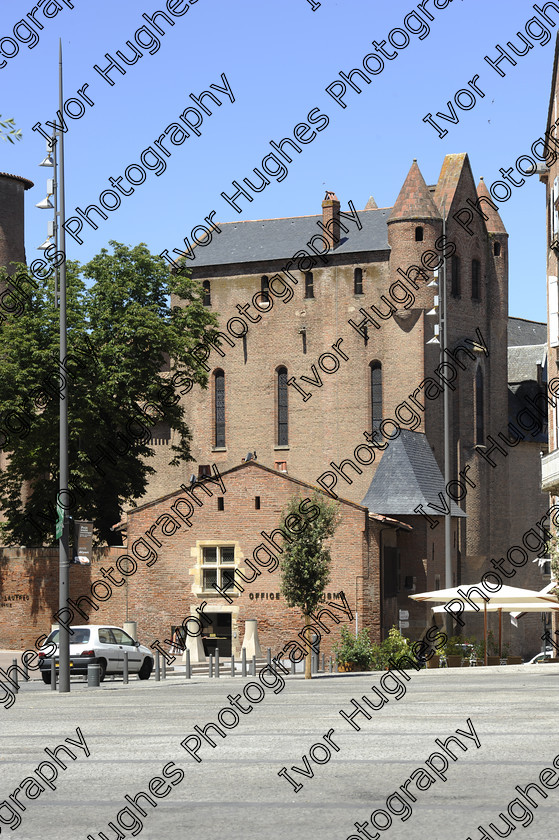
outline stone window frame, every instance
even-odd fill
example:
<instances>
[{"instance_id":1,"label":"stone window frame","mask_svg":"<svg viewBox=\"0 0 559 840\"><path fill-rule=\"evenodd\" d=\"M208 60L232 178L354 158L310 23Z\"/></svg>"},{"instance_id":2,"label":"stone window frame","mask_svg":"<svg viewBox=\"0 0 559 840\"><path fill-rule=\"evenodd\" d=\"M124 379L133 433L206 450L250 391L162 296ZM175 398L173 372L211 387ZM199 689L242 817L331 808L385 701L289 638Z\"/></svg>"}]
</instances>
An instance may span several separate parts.
<instances>
[{"instance_id":1,"label":"stone window frame","mask_svg":"<svg viewBox=\"0 0 559 840\"><path fill-rule=\"evenodd\" d=\"M195 545L191 549L191 556L196 561L189 572L193 579L191 590L192 594L202 596L206 599L213 598L222 600L223 596L219 592L212 588L208 590L204 588L203 581L203 573L204 569L212 566L203 563L203 548L209 548L232 547L234 550L234 559L232 564L228 564L224 567L227 569L246 571L248 570L241 568L241 564L244 559L244 555L238 541L232 539L228 540L222 539L197 540ZM230 598L235 598L242 594L233 584L229 589L225 590Z\"/></svg>"}]
</instances>

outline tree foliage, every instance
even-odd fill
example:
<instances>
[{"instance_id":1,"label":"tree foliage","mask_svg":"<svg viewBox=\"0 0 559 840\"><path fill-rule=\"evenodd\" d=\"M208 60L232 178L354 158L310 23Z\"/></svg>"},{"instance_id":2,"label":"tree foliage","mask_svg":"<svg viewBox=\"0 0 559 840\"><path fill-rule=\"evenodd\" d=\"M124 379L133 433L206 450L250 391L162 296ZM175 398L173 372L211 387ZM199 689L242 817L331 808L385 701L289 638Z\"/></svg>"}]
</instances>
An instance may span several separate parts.
<instances>
[{"instance_id":1,"label":"tree foliage","mask_svg":"<svg viewBox=\"0 0 559 840\"><path fill-rule=\"evenodd\" d=\"M310 624L309 614L317 607L329 582L331 557L329 549L323 543L334 534L340 518L338 505L328 502L321 493L315 492L311 498L312 507L307 508L309 514L302 524L302 528L294 528L292 517L302 518L300 513L302 498L292 497L282 515L283 529L288 533L298 530L289 541L285 540L282 559L280 563L281 581L281 590L289 607L300 607L305 617L305 628ZM311 677L311 651L310 646L306 658L305 678Z\"/></svg>"},{"instance_id":2,"label":"tree foliage","mask_svg":"<svg viewBox=\"0 0 559 840\"><path fill-rule=\"evenodd\" d=\"M183 275L171 276L162 258L151 255L144 243L132 248L111 241L112 253L105 249L85 266L67 261L68 354L64 366L59 365L59 313L54 304L54 280L51 273L42 280L34 279L22 264L10 279L4 272L0 279L14 291L4 301L4 308L15 310L0 325L0 444L9 460L0 477L0 506L8 522L3 526L4 540L29 545L52 541L59 473L59 405L62 376L68 384L70 491L71 515L76 519L92 519L97 540L114 544L119 541L110 528L120 520L123 508L141 498L154 469L148 462L155 452L151 444L153 426L163 423L173 436L171 465L190 460L190 432L185 422L181 398L196 385L207 386L207 374L190 352L205 334L216 334L217 318L202 305L203 294L200 284ZM185 304L170 306L170 293L178 295Z\"/></svg>"},{"instance_id":3,"label":"tree foliage","mask_svg":"<svg viewBox=\"0 0 559 840\"><path fill-rule=\"evenodd\" d=\"M4 120L0 120L0 138L5 141L9 141L10 143L14 143L14 138L20 140L22 136L21 129L17 129L13 118L7 118Z\"/></svg>"}]
</instances>

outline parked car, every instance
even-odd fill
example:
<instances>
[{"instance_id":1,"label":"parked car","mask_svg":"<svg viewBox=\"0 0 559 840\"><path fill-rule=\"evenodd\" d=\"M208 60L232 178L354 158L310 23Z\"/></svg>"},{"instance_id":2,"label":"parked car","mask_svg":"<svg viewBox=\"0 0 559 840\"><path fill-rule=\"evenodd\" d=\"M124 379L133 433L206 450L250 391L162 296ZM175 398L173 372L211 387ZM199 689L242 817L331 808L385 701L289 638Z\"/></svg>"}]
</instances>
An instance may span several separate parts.
<instances>
[{"instance_id":1,"label":"parked car","mask_svg":"<svg viewBox=\"0 0 559 840\"><path fill-rule=\"evenodd\" d=\"M523 664L536 664L540 663L545 660L556 657L556 652L550 647L546 647L545 653L541 652L536 655L530 660Z\"/></svg>"},{"instance_id":2,"label":"parked car","mask_svg":"<svg viewBox=\"0 0 559 840\"><path fill-rule=\"evenodd\" d=\"M140 644L121 628L101 625L80 625L71 627L70 644L70 673L86 675L89 664L96 664L100 666L100 679L103 680L106 674L123 674L124 652L128 652L128 662L129 674L137 673L139 678L143 680L149 679L153 666L153 652L148 648ZM51 684L51 669L52 653L48 656L39 652L42 679L47 684ZM55 667L59 668L58 645L59 630L55 629L48 637L44 646L55 643L54 659Z\"/></svg>"}]
</instances>

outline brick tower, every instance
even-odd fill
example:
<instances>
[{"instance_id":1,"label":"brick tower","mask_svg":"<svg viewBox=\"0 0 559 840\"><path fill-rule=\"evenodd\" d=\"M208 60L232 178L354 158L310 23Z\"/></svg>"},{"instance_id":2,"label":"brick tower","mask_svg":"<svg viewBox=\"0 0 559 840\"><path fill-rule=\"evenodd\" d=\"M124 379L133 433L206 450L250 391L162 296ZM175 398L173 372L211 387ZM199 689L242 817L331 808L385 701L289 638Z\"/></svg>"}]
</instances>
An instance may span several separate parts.
<instances>
[{"instance_id":1,"label":"brick tower","mask_svg":"<svg viewBox=\"0 0 559 840\"><path fill-rule=\"evenodd\" d=\"M25 262L24 229L24 192L33 186L33 182L20 176L11 175L6 173L0 173L0 263L10 269L10 263L15 262Z\"/></svg>"}]
</instances>

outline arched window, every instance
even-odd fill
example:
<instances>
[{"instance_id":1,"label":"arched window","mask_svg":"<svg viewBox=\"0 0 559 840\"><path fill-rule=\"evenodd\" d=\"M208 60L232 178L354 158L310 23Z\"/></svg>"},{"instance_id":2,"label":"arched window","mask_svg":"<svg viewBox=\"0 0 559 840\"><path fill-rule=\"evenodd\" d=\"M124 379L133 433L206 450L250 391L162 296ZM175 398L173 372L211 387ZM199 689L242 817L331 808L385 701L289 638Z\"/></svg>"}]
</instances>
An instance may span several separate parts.
<instances>
[{"instance_id":1,"label":"arched window","mask_svg":"<svg viewBox=\"0 0 559 840\"><path fill-rule=\"evenodd\" d=\"M354 294L357 295L363 294L363 290L362 269L360 268L354 268Z\"/></svg>"},{"instance_id":2,"label":"arched window","mask_svg":"<svg viewBox=\"0 0 559 840\"><path fill-rule=\"evenodd\" d=\"M269 278L266 276L262 276L261 281L261 303L269 303Z\"/></svg>"},{"instance_id":3,"label":"arched window","mask_svg":"<svg viewBox=\"0 0 559 840\"><path fill-rule=\"evenodd\" d=\"M206 280L207 281L203 281L202 285L204 293L203 300L203 306L211 306L211 288L210 281Z\"/></svg>"},{"instance_id":4,"label":"arched window","mask_svg":"<svg viewBox=\"0 0 559 840\"><path fill-rule=\"evenodd\" d=\"M481 300L481 266L479 260L475 259L472 262L471 291L471 295L472 299L477 300Z\"/></svg>"},{"instance_id":5,"label":"arched window","mask_svg":"<svg viewBox=\"0 0 559 840\"><path fill-rule=\"evenodd\" d=\"M371 396L371 407L372 429L378 429L383 418L382 413L382 364L378 361L373 361L370 365L370 372L371 380L370 384Z\"/></svg>"},{"instance_id":6,"label":"arched window","mask_svg":"<svg viewBox=\"0 0 559 840\"><path fill-rule=\"evenodd\" d=\"M288 441L288 372L286 367L282 366L277 369L277 446L288 446Z\"/></svg>"},{"instance_id":7,"label":"arched window","mask_svg":"<svg viewBox=\"0 0 559 840\"><path fill-rule=\"evenodd\" d=\"M418 242L422 242L424 237L424 230L422 226L417 226L415 229L415 241Z\"/></svg>"},{"instance_id":8,"label":"arched window","mask_svg":"<svg viewBox=\"0 0 559 840\"><path fill-rule=\"evenodd\" d=\"M501 243L497 241L494 242L493 250L494 256L500 256L501 254Z\"/></svg>"},{"instance_id":9,"label":"arched window","mask_svg":"<svg viewBox=\"0 0 559 840\"><path fill-rule=\"evenodd\" d=\"M481 445L484 443L484 380L482 368L478 366L475 377L475 445Z\"/></svg>"},{"instance_id":10,"label":"arched window","mask_svg":"<svg viewBox=\"0 0 559 840\"><path fill-rule=\"evenodd\" d=\"M460 263L460 259L455 255L451 256L451 292L452 296L456 297L460 297L461 293Z\"/></svg>"},{"instance_id":11,"label":"arched window","mask_svg":"<svg viewBox=\"0 0 559 840\"><path fill-rule=\"evenodd\" d=\"M311 272L305 272L305 298L314 298L313 273Z\"/></svg>"},{"instance_id":12,"label":"arched window","mask_svg":"<svg viewBox=\"0 0 559 840\"><path fill-rule=\"evenodd\" d=\"M214 372L214 420L215 430L214 445L217 447L225 447L225 375L222 369Z\"/></svg>"}]
</instances>

